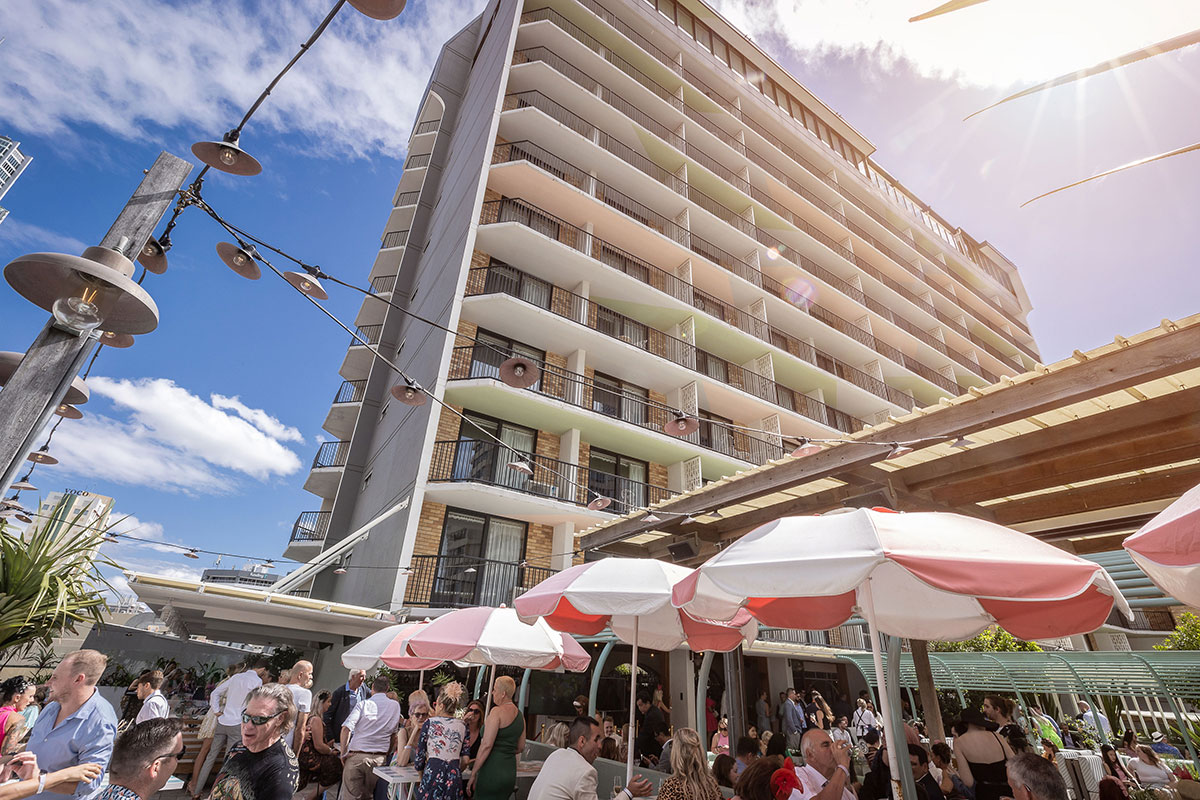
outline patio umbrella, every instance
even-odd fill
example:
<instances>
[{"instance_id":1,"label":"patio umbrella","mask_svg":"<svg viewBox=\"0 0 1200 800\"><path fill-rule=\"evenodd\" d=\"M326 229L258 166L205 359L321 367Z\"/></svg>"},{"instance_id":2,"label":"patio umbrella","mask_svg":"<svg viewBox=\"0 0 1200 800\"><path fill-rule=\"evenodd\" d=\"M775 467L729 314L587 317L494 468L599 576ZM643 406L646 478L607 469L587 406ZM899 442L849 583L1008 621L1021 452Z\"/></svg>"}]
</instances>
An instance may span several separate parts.
<instances>
[{"instance_id":1,"label":"patio umbrella","mask_svg":"<svg viewBox=\"0 0 1200 800\"><path fill-rule=\"evenodd\" d=\"M342 656L343 666L349 669L371 670L376 668L382 664L397 670L408 671L415 670L420 672L418 689L423 686L424 670L438 668L444 661L440 659L423 659L403 655L403 648L407 638L423 628L428 622L410 622L387 627L366 637L345 651Z\"/></svg>"},{"instance_id":2,"label":"patio umbrella","mask_svg":"<svg viewBox=\"0 0 1200 800\"><path fill-rule=\"evenodd\" d=\"M1123 545L1134 561L1156 585L1185 605L1200 606L1200 485L1190 490L1152 519L1134 534L1124 541Z\"/></svg>"},{"instance_id":3,"label":"patio umbrella","mask_svg":"<svg viewBox=\"0 0 1200 800\"><path fill-rule=\"evenodd\" d=\"M950 513L897 513L884 510L862 509L817 517L788 517L758 527L712 558L674 588L673 604L702 617L727 620L743 607L765 624L794 628L827 629L845 623L857 609L867 620L885 724L891 726L878 632L915 639L965 639L995 623L1022 639L1060 637L1094 630L1104 622L1115 603L1128 616L1128 605L1102 567L1021 533L978 519ZM897 764L897 734L889 730L887 745L890 763Z\"/></svg>"},{"instance_id":4,"label":"patio umbrella","mask_svg":"<svg viewBox=\"0 0 1200 800\"><path fill-rule=\"evenodd\" d=\"M636 689L636 669L639 646L668 651L684 646L696 651L710 650L729 651L756 638L758 625L747 612L735 613L730 622L714 622L697 619L671 605L671 588L694 572L690 568L652 559L614 558L576 565L551 576L517 598L513 604L522 619L541 618L557 630L580 634L596 634L608 626L619 639L632 645L632 662L630 690L630 737L627 765L627 781L631 780L634 748L633 738Z\"/></svg>"}]
</instances>

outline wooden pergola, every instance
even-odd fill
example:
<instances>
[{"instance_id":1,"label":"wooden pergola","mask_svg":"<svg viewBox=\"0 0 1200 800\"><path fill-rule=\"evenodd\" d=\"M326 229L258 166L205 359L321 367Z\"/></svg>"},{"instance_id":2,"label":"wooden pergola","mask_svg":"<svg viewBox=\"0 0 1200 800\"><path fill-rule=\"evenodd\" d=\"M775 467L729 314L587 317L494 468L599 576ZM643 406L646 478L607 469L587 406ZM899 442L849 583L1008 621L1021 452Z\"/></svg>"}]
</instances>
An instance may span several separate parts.
<instances>
[{"instance_id":1,"label":"wooden pergola","mask_svg":"<svg viewBox=\"0 0 1200 800\"><path fill-rule=\"evenodd\" d=\"M992 520L1082 554L1117 549L1124 538L1200 480L1200 313L1153 329L1039 368L863 430L810 455L786 458L718 480L653 506L595 526L580 535L579 548L626 555L671 558L671 545L688 543L674 552L693 553L680 561L694 566L757 526L784 516L816 514L842 507L885 506L902 511L950 511ZM937 708L924 642L912 642L924 705ZM913 449L894 455L896 443Z\"/></svg>"}]
</instances>

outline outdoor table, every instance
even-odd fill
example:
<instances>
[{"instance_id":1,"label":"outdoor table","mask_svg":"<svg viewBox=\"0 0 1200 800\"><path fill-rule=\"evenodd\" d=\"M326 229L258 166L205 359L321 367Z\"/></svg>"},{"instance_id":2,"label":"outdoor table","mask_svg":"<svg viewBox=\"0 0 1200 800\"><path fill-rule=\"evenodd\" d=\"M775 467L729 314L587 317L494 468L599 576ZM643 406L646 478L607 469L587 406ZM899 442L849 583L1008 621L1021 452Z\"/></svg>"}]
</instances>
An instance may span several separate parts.
<instances>
[{"instance_id":1,"label":"outdoor table","mask_svg":"<svg viewBox=\"0 0 1200 800\"><path fill-rule=\"evenodd\" d=\"M394 785L398 786L409 785L407 797L411 799L416 786L420 781L422 775L416 768L408 766L379 766L372 769L377 778L388 783L390 787Z\"/></svg>"}]
</instances>

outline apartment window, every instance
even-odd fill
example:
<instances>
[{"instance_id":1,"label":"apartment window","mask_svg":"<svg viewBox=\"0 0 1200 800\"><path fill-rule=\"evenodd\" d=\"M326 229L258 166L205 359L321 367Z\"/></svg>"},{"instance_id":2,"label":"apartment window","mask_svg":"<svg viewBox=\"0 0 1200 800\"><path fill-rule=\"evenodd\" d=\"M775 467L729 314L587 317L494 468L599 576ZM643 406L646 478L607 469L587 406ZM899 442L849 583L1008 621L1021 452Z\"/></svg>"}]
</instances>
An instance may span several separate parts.
<instances>
[{"instance_id":1,"label":"apartment window","mask_svg":"<svg viewBox=\"0 0 1200 800\"><path fill-rule=\"evenodd\" d=\"M540 308L550 309L553 287L547 282L521 272L502 262L493 259L489 265L483 293L504 293L521 299Z\"/></svg>"},{"instance_id":2,"label":"apartment window","mask_svg":"<svg viewBox=\"0 0 1200 800\"><path fill-rule=\"evenodd\" d=\"M675 21L676 8L674 0L658 0L658 9L661 14L673 24Z\"/></svg>"},{"instance_id":3,"label":"apartment window","mask_svg":"<svg viewBox=\"0 0 1200 800\"><path fill-rule=\"evenodd\" d=\"M699 410L698 415L700 422L699 436L701 445L725 454L734 454L734 447L733 431L729 426L734 422L730 419L720 416L704 410Z\"/></svg>"},{"instance_id":4,"label":"apartment window","mask_svg":"<svg viewBox=\"0 0 1200 800\"><path fill-rule=\"evenodd\" d=\"M745 63L740 53L730 47L729 54L729 66L739 75L745 78L746 72L746 68Z\"/></svg>"},{"instance_id":5,"label":"apartment window","mask_svg":"<svg viewBox=\"0 0 1200 800\"><path fill-rule=\"evenodd\" d=\"M449 606L499 605L512 602L514 589L518 587L528 525L520 521L451 508L446 510L431 604Z\"/></svg>"},{"instance_id":6,"label":"apartment window","mask_svg":"<svg viewBox=\"0 0 1200 800\"><path fill-rule=\"evenodd\" d=\"M712 52L714 56L725 64L729 64L729 52L726 43L717 35L713 33L712 40Z\"/></svg>"},{"instance_id":7,"label":"apartment window","mask_svg":"<svg viewBox=\"0 0 1200 800\"><path fill-rule=\"evenodd\" d=\"M681 6L677 6L677 25L690 37L695 38L694 18L690 13Z\"/></svg>"},{"instance_id":8,"label":"apartment window","mask_svg":"<svg viewBox=\"0 0 1200 800\"><path fill-rule=\"evenodd\" d=\"M646 486L649 463L592 447L590 451L588 488L598 494L614 499L625 509L639 508L647 505Z\"/></svg>"},{"instance_id":9,"label":"apartment window","mask_svg":"<svg viewBox=\"0 0 1200 800\"><path fill-rule=\"evenodd\" d=\"M713 48L712 35L708 29L700 23L695 23L695 38L699 45L711 53Z\"/></svg>"},{"instance_id":10,"label":"apartment window","mask_svg":"<svg viewBox=\"0 0 1200 800\"><path fill-rule=\"evenodd\" d=\"M596 330L645 350L648 346L648 330L647 326L602 306L596 306Z\"/></svg>"},{"instance_id":11,"label":"apartment window","mask_svg":"<svg viewBox=\"0 0 1200 800\"><path fill-rule=\"evenodd\" d=\"M509 464L521 457L534 460L537 434L536 430L472 412L465 412L458 439L453 450L450 479L454 481L466 481L483 483L521 491L527 491L531 476L511 468Z\"/></svg>"},{"instance_id":12,"label":"apartment window","mask_svg":"<svg viewBox=\"0 0 1200 800\"><path fill-rule=\"evenodd\" d=\"M650 392L644 388L598 372L594 376L594 383L592 395L592 409L596 412L642 426L647 425L647 411Z\"/></svg>"},{"instance_id":13,"label":"apartment window","mask_svg":"<svg viewBox=\"0 0 1200 800\"><path fill-rule=\"evenodd\" d=\"M517 341L480 329L476 334L477 343L473 348L469 378L500 378L500 366L508 357L517 356L527 358L538 364L545 363L545 351L534 348ZM541 385L541 377L531 388L537 392Z\"/></svg>"}]
</instances>

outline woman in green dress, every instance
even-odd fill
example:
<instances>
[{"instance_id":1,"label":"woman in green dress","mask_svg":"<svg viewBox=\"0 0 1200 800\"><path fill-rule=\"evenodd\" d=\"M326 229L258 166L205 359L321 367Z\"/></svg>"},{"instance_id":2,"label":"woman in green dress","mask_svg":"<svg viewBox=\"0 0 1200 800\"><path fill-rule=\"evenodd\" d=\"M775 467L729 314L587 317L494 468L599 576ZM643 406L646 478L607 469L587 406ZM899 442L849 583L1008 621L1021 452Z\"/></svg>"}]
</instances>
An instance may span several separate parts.
<instances>
[{"instance_id":1,"label":"woman in green dress","mask_svg":"<svg viewBox=\"0 0 1200 800\"><path fill-rule=\"evenodd\" d=\"M486 719L480 748L468 786L468 794L477 800L507 800L513 793L516 783L516 769L518 754L523 751L525 743L524 719L512 700L517 686L511 677L501 676L495 680L492 690L493 706Z\"/></svg>"}]
</instances>

